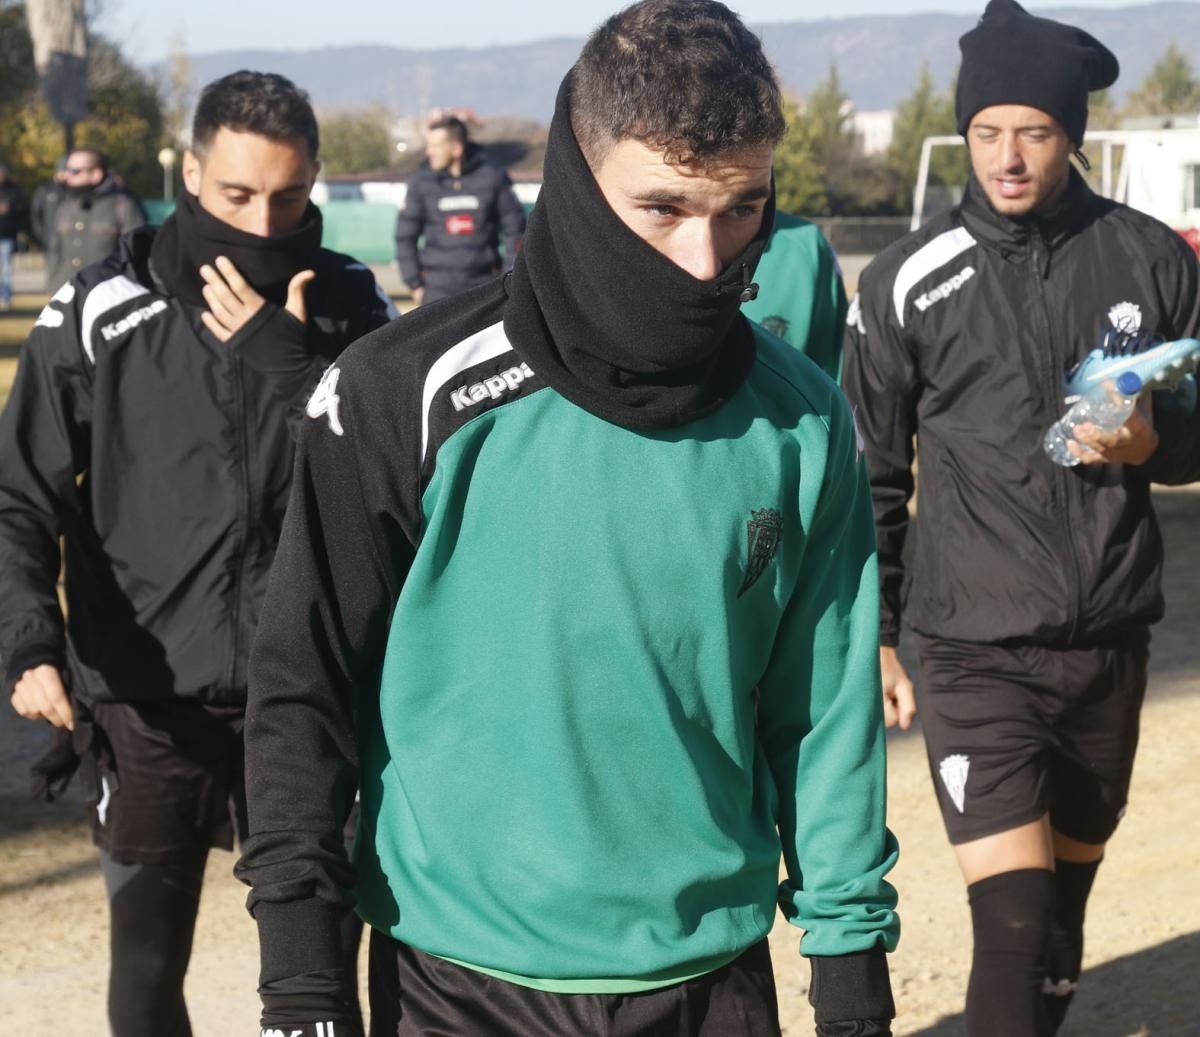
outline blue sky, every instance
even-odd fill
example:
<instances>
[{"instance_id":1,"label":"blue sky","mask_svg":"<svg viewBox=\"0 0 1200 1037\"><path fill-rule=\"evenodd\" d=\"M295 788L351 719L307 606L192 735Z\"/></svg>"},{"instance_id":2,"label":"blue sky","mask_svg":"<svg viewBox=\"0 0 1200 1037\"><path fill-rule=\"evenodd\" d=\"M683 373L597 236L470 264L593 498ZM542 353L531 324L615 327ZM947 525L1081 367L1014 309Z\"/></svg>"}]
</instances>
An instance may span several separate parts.
<instances>
[{"instance_id":1,"label":"blue sky","mask_svg":"<svg viewBox=\"0 0 1200 1037\"><path fill-rule=\"evenodd\" d=\"M120 42L123 50L143 65L164 57L175 34L182 33L189 51L197 53L228 49L308 49L331 45L373 43L418 48L516 43L556 36L582 36L625 2L621 0L453 0L254 0L205 0L184 4L161 0L102 0L99 29ZM735 0L730 4L750 23L824 18L834 9L840 17L867 14L901 14L927 11L980 12L986 0L835 0ZM1076 0L1075 7L1129 7L1148 0ZM1069 5L1030 0L1025 6L1034 11Z\"/></svg>"}]
</instances>

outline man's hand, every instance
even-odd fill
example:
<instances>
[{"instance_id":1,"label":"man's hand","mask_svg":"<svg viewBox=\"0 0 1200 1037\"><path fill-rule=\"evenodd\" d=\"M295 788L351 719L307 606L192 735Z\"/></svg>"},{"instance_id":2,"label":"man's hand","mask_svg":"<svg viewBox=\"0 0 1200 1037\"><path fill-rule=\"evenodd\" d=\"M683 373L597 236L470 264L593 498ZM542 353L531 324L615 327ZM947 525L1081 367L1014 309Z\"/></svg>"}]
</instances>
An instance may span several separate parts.
<instances>
[{"instance_id":1,"label":"man's hand","mask_svg":"<svg viewBox=\"0 0 1200 1037\"><path fill-rule=\"evenodd\" d=\"M422 286L417 286L412 289L412 297L416 306L422 305L425 293L425 288Z\"/></svg>"},{"instance_id":2,"label":"man's hand","mask_svg":"<svg viewBox=\"0 0 1200 1037\"><path fill-rule=\"evenodd\" d=\"M216 258L215 267L205 264L199 269L204 282L203 295L210 309L200 316L204 324L221 343L227 342L265 305L265 300L245 279L230 260L223 256ZM285 309L303 324L307 324L307 314L304 291L316 276L313 270L305 270L295 275L289 283Z\"/></svg>"},{"instance_id":3,"label":"man's hand","mask_svg":"<svg viewBox=\"0 0 1200 1037\"><path fill-rule=\"evenodd\" d=\"M74 730L73 711L58 669L48 664L44 664L25 671L15 685L11 699L13 707L20 716L32 720L45 719L56 727Z\"/></svg>"},{"instance_id":4,"label":"man's hand","mask_svg":"<svg viewBox=\"0 0 1200 1037\"><path fill-rule=\"evenodd\" d=\"M885 725L890 728L898 724L901 729L906 731L911 727L912 721L917 712L913 685L894 647L880 646L880 657Z\"/></svg>"},{"instance_id":5,"label":"man's hand","mask_svg":"<svg viewBox=\"0 0 1200 1037\"><path fill-rule=\"evenodd\" d=\"M1140 397L1134 410L1123 426L1111 431L1103 431L1091 424L1080 424L1074 431L1075 441L1068 444L1069 450L1084 464L1106 464L1113 463L1140 465L1149 459L1159 445L1159 437L1154 427L1151 394L1147 392Z\"/></svg>"}]
</instances>

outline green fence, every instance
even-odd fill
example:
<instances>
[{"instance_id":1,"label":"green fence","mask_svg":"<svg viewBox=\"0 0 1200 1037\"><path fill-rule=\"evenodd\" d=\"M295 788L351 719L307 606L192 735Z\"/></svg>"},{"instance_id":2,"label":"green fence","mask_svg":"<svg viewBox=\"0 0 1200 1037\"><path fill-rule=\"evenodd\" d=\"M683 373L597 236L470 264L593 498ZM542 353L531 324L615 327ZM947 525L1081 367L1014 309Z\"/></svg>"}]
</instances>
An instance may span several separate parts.
<instances>
[{"instance_id":1,"label":"green fence","mask_svg":"<svg viewBox=\"0 0 1200 1037\"><path fill-rule=\"evenodd\" d=\"M326 248L346 254L368 264L386 264L395 260L394 231L397 207L394 203L351 200L338 200L325 203L321 207L323 218L323 244ZM160 224L174 211L174 201L151 200L143 202L149 221L156 225ZM526 214L532 209L532 205L525 204Z\"/></svg>"},{"instance_id":2,"label":"green fence","mask_svg":"<svg viewBox=\"0 0 1200 1037\"><path fill-rule=\"evenodd\" d=\"M331 201L321 206L323 221L322 243L326 248L350 255L365 263L390 263L394 258L394 244L393 237L397 206L388 202ZM160 224L174 211L174 201L151 200L143 203L149 221L156 225Z\"/></svg>"}]
</instances>

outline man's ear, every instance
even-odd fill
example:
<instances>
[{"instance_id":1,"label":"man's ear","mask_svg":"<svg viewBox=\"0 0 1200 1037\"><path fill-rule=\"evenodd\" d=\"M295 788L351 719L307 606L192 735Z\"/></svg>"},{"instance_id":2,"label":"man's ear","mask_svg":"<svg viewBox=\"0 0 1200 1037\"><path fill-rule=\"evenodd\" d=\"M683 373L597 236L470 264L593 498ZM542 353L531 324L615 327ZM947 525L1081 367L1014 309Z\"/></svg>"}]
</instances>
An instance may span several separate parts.
<instances>
[{"instance_id":1,"label":"man's ear","mask_svg":"<svg viewBox=\"0 0 1200 1037\"><path fill-rule=\"evenodd\" d=\"M195 196L199 196L202 176L202 170L200 160L191 149L186 149L183 156L182 169L182 175L184 184L189 193Z\"/></svg>"}]
</instances>

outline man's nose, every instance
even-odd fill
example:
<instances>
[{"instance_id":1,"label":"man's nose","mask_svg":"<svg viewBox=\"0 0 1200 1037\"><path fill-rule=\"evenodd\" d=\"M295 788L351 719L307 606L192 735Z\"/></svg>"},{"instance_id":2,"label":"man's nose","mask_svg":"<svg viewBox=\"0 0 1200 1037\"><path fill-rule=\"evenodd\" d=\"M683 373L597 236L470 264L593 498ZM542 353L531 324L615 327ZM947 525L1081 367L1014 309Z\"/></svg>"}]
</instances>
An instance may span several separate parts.
<instances>
[{"instance_id":1,"label":"man's nose","mask_svg":"<svg viewBox=\"0 0 1200 1037\"><path fill-rule=\"evenodd\" d=\"M682 229L679 243L670 258L679 266L698 280L711 280L718 276L724 266L719 252L714 228L708 221L697 219L690 221L693 225Z\"/></svg>"},{"instance_id":2,"label":"man's nose","mask_svg":"<svg viewBox=\"0 0 1200 1037\"><path fill-rule=\"evenodd\" d=\"M1003 170L1009 172L1019 172L1023 170L1024 164L1020 143L1016 136L1003 138L1001 149L1001 165Z\"/></svg>"},{"instance_id":3,"label":"man's nose","mask_svg":"<svg viewBox=\"0 0 1200 1037\"><path fill-rule=\"evenodd\" d=\"M246 229L253 234L267 238L277 230L270 205L265 200L255 208L250 224Z\"/></svg>"}]
</instances>

